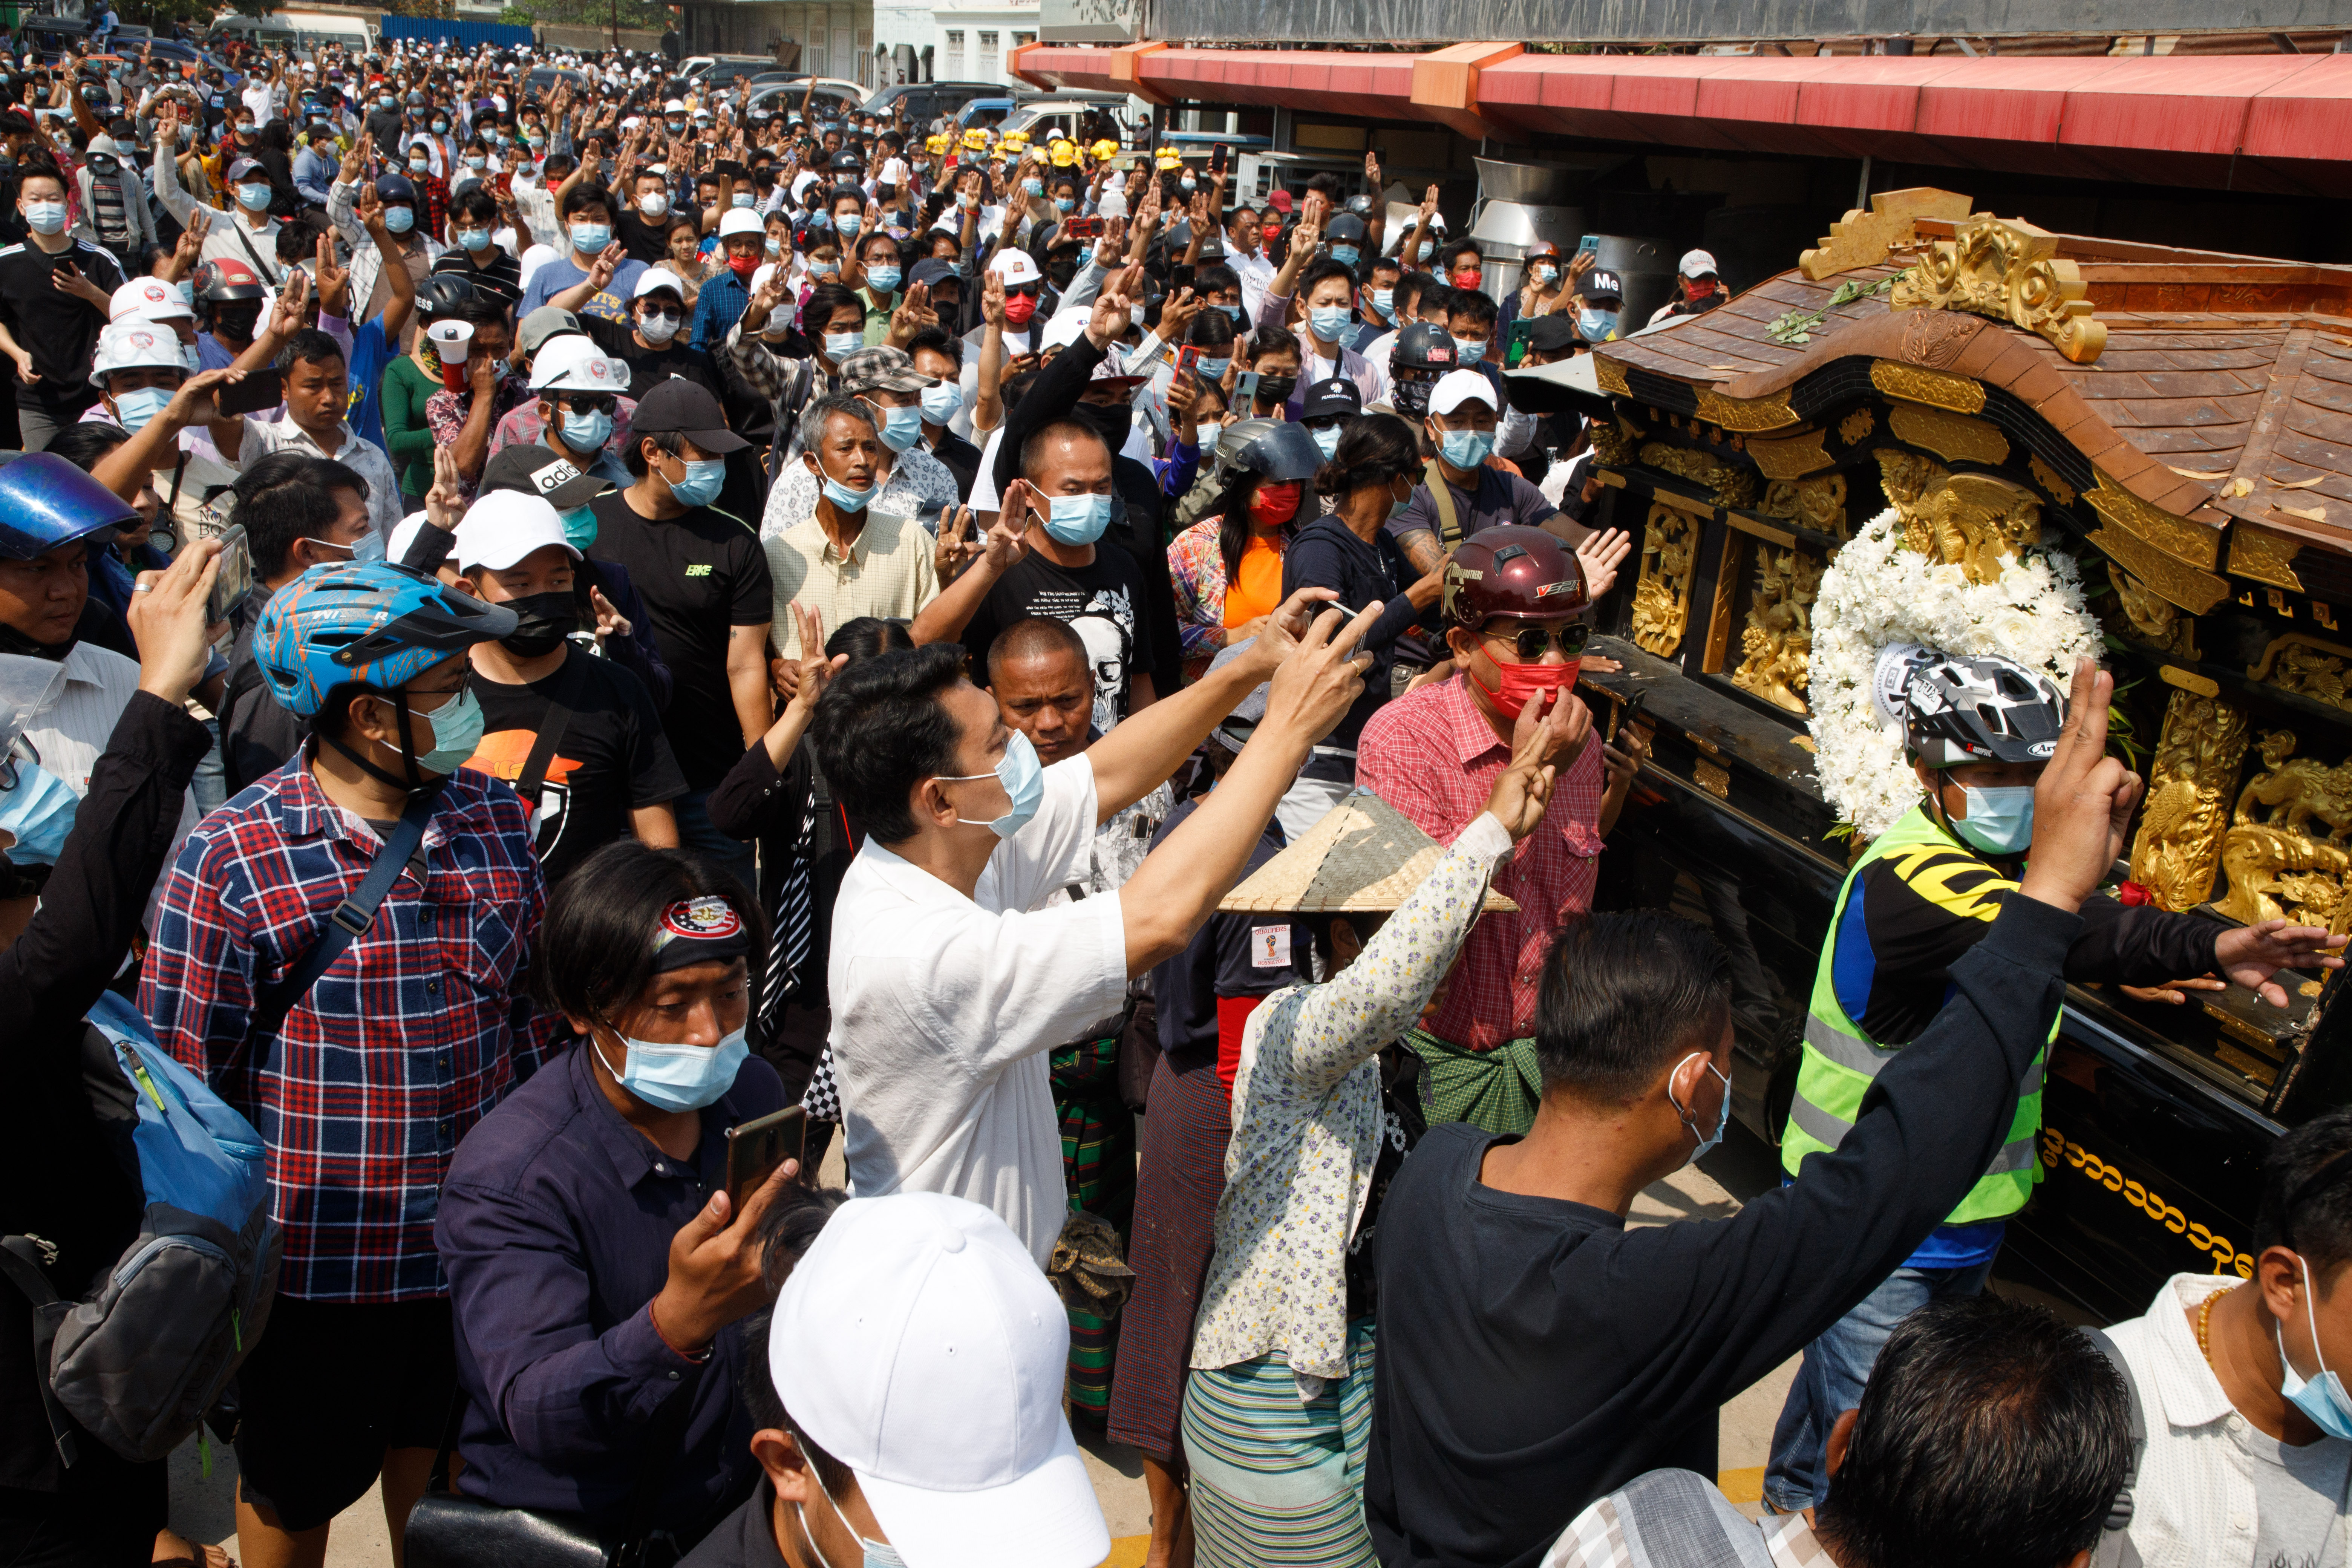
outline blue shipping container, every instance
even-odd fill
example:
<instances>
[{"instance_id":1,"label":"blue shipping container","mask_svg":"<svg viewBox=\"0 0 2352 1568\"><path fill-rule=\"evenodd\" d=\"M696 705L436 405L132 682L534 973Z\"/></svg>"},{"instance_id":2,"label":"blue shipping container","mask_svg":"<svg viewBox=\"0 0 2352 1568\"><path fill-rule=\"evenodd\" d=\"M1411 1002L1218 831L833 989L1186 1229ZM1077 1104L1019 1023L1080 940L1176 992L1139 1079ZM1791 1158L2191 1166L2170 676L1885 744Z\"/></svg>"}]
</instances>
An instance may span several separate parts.
<instances>
[{"instance_id":1,"label":"blue shipping container","mask_svg":"<svg viewBox=\"0 0 2352 1568\"><path fill-rule=\"evenodd\" d=\"M470 48L485 44L504 47L533 45L536 37L530 26L421 17L385 14L381 20L381 35L385 39L419 39L447 42Z\"/></svg>"}]
</instances>

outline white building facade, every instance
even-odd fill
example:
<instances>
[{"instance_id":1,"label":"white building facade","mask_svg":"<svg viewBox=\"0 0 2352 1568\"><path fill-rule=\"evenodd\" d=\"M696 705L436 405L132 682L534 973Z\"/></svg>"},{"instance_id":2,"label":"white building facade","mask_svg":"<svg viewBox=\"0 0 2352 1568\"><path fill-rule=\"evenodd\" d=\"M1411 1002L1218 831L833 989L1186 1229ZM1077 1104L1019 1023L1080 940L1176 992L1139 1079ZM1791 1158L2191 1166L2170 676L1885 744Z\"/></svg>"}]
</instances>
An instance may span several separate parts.
<instances>
[{"instance_id":1,"label":"white building facade","mask_svg":"<svg viewBox=\"0 0 2352 1568\"><path fill-rule=\"evenodd\" d=\"M935 5L918 6L876 5L874 17L876 85L920 80L972 81L1017 85L1009 68L1014 48L1038 39L1039 6L1035 0L939 0Z\"/></svg>"}]
</instances>

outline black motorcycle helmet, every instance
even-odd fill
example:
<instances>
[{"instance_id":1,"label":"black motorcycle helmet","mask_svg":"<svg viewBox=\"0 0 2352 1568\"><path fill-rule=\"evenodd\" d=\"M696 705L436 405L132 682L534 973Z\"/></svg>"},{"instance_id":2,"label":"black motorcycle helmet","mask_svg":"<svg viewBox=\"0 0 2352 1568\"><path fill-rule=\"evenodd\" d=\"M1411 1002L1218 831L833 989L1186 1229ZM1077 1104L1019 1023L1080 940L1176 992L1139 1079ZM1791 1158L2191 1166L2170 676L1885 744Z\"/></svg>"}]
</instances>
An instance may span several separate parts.
<instances>
[{"instance_id":1,"label":"black motorcycle helmet","mask_svg":"<svg viewBox=\"0 0 2352 1568\"><path fill-rule=\"evenodd\" d=\"M1390 384L1391 403L1399 413L1417 421L1427 415L1429 395L1436 381L1459 366L1459 353L1446 326L1432 322L1414 322L1399 331L1391 356Z\"/></svg>"}]
</instances>

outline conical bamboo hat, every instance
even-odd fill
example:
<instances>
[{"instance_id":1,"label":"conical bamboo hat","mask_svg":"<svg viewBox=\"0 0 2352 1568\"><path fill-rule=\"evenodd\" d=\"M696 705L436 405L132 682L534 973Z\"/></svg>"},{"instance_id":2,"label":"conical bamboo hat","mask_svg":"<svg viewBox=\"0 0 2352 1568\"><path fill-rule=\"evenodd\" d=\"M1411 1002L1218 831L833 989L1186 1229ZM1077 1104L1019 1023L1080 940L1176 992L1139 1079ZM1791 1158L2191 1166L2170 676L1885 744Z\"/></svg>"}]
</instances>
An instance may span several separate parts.
<instances>
[{"instance_id":1,"label":"conical bamboo hat","mask_svg":"<svg viewBox=\"0 0 2352 1568\"><path fill-rule=\"evenodd\" d=\"M1429 877L1446 849L1376 795L1360 790L1348 795L1295 844L1286 847L1228 893L1217 908L1225 911L1370 912L1393 911ZM1518 905L1489 889L1482 911L1515 912Z\"/></svg>"}]
</instances>

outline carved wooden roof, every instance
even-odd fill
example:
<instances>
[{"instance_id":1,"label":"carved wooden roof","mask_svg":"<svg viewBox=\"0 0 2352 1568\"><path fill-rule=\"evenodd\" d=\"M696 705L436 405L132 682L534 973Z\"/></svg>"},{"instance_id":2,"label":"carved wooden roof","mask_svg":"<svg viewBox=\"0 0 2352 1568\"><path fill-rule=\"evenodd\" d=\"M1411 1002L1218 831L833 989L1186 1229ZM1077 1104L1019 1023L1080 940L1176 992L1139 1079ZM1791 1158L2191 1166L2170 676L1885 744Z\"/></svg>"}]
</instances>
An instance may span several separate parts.
<instances>
[{"instance_id":1,"label":"carved wooden roof","mask_svg":"<svg viewBox=\"0 0 2352 1568\"><path fill-rule=\"evenodd\" d=\"M2054 435L2070 452L2043 454L2104 517L2205 574L2225 572L2325 596L2331 591L2297 574L2293 558L2307 546L2347 559L2327 563L2322 575L2338 586L2352 581L2352 270L2060 236L2059 256L2074 259L2107 338L2094 363L2071 363L2047 338L2002 321L1949 310L1891 310L1886 290L1830 305L1842 283L1870 287L1901 269L1890 261L1814 280L1792 268L1676 327L1603 345L1598 368L1603 387L1652 402L1666 388L1650 376L1685 384L1699 417L1755 435L1797 425L1871 391L1865 381L1882 363L1979 383L2010 424L2030 410L2036 450ZM1804 343L1778 342L1767 328L1792 310L1822 313ZM1951 226L1923 219L1916 226L1923 240ZM1880 391L1892 391L1893 370L1878 370Z\"/></svg>"}]
</instances>

